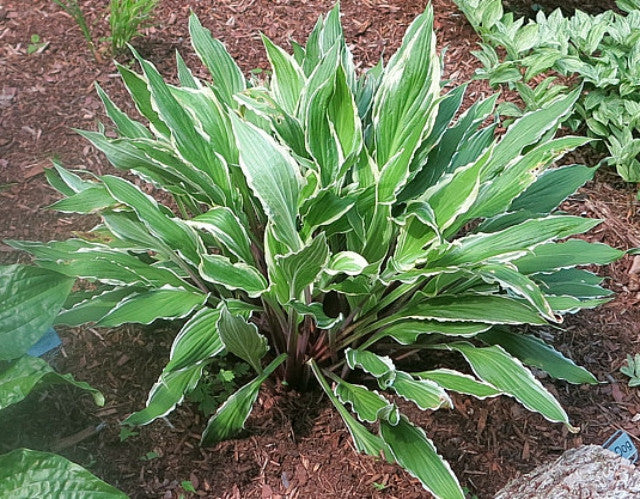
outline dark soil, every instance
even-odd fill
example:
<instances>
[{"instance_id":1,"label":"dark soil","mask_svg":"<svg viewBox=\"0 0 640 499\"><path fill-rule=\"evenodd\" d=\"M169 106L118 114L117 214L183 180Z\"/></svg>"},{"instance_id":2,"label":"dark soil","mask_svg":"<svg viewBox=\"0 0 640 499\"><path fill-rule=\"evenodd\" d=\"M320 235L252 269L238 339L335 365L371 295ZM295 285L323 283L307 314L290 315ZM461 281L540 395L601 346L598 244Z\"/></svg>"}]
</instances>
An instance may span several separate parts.
<instances>
[{"instance_id":1,"label":"dark soil","mask_svg":"<svg viewBox=\"0 0 640 499\"><path fill-rule=\"evenodd\" d=\"M58 450L134 497L177 497L184 492L180 484L189 479L201 497L425 497L419 483L397 468L355 453L339 417L320 393L294 394L266 386L247 425L246 437L203 449L197 445L206 421L193 404L186 403L167 418L139 430L139 434L120 443L119 422L142 406L167 357L175 330L165 325L144 328L127 326L112 330L81 328L60 330L64 347L53 363L63 372L69 372L102 390L108 402L104 408L94 408L86 395L63 387L30 396L27 401L3 413L0 420L0 452L19 446ZM104 158L72 131L71 127L94 129L104 117L92 84L95 80L126 110L132 107L107 55L95 61L73 20L48 0L6 0L0 8L0 233L0 239L60 240L93 225L96 220L57 215L45 208L58 198L42 175L52 156L59 156L65 165L101 173L111 171ZM488 497L513 477L582 443L600 444L619 427L639 439L640 398L618 371L628 353L640 352L640 281L630 256L602 270L617 298L599 309L568 317L562 331L549 331L556 347L594 373L603 385L578 387L544 378L545 385L556 394L581 432L574 436L505 397L481 402L465 397L454 397L455 410L424 414L406 407L411 418L424 427L466 487L481 497ZM319 14L331 8L331 1L273 0L201 0L197 2L163 0L158 10L158 24L133 44L169 78L175 78L174 53L176 49L204 76L188 44L187 19L190 9L224 42L245 71L267 65L258 37L260 29L285 47L291 37L303 42ZM424 2L393 0L385 2L344 0L342 6L346 35L362 68L374 64L382 52L389 56L397 47L408 24L424 8ZM623 249L640 246L640 220L634 186L629 186L604 170L564 206L569 212L603 218L604 222L588 236ZM436 26L440 46L449 45L446 55L447 76L455 85L469 79L477 64L470 52L478 42L471 28L450 0L435 0ZM106 34L106 1L80 1L97 38ZM43 52L27 55L27 46L33 33L49 44ZM0 262L8 263L26 259L0 243ZM485 83L474 82L468 92L469 103L488 93ZM572 161L594 165L598 160L590 150L574 154Z\"/></svg>"},{"instance_id":2,"label":"dark soil","mask_svg":"<svg viewBox=\"0 0 640 499\"><path fill-rule=\"evenodd\" d=\"M514 12L517 17L524 16L528 18L535 18L536 13L541 10L548 14L559 8L566 15L573 15L577 9L590 14L599 14L608 10L613 10L621 12L617 7L615 0L538 0L534 1L526 0L503 0L503 4L506 10Z\"/></svg>"}]
</instances>

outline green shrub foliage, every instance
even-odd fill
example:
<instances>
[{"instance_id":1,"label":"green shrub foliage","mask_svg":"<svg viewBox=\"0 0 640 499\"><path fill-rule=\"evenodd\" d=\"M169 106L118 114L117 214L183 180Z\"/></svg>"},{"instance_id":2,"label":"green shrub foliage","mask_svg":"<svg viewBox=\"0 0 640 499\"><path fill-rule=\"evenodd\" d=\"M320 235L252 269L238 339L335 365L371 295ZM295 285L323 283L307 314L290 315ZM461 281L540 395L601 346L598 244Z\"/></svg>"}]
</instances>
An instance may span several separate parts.
<instances>
[{"instance_id":1,"label":"green shrub foliage","mask_svg":"<svg viewBox=\"0 0 640 499\"><path fill-rule=\"evenodd\" d=\"M525 112L542 107L559 95L564 95L577 86L583 84L585 92L578 101L572 116L566 122L575 130L582 129L592 136L603 140L610 155L607 162L615 166L620 176L627 182L640 182L640 137L640 120L640 0L619 0L617 5L625 14L608 11L598 15L589 15L579 10L571 17L565 17L559 9L547 16L542 12L525 24L524 18L515 19L512 13L504 14L501 0L455 0L482 39L481 50L474 53L484 66L477 73L478 77L488 79L492 86L504 84L518 91L525 105L524 112L513 103L506 103L499 108L502 114L512 117L520 116ZM567 85L555 84L556 76L547 76L532 88L533 78L550 71L569 78ZM504 57L499 56L496 48L504 49Z\"/></svg>"},{"instance_id":2,"label":"green shrub foliage","mask_svg":"<svg viewBox=\"0 0 640 499\"><path fill-rule=\"evenodd\" d=\"M249 363L257 377L237 390L211 417L202 437L206 445L240 433L265 380L272 376L299 390L320 385L341 415L359 451L399 463L438 497L464 497L456 478L424 432L399 412L398 396L426 411L451 406L450 391L483 398L506 394L552 421L570 425L566 412L524 364L537 367L571 383L596 383L593 376L535 337L511 331L510 326L560 324L563 315L603 303L609 294L595 274L577 267L611 262L622 254L608 246L571 238L596 226L600 221L561 213L556 206L592 176L592 170L578 165L550 168L557 158L588 141L582 137L552 138L559 124L571 114L579 89L519 118L499 141L494 135L494 125L482 126L494 109L495 95L459 112L466 86L443 92L430 7L411 24L399 50L388 60L359 75L344 40L337 7L317 23L304 47L294 43L292 55L262 37L273 70L269 81L248 81L223 46L192 16L189 25L193 47L211 74L211 82L197 79L178 55L179 87L165 83L155 67L135 54L143 72L117 67L145 123L130 119L98 88L116 133L80 131L117 168L134 175L163 194L154 198L137 184L117 176L72 172L57 164L48 173L49 182L65 196L52 207L63 212L99 214L102 223L70 240L45 243L9 241L13 247L31 253L40 271L92 283L57 307L56 324L78 325L92 321L102 327L176 319L183 324L173 343L169 359L144 408L127 419L126 424L144 425L171 412L196 385L211 358L226 351ZM469 372L435 367L426 360L423 372L403 372L393 359L409 350L458 356L469 362ZM16 328L24 311L17 305L12 316L0 316L0 329Z\"/></svg>"}]
</instances>

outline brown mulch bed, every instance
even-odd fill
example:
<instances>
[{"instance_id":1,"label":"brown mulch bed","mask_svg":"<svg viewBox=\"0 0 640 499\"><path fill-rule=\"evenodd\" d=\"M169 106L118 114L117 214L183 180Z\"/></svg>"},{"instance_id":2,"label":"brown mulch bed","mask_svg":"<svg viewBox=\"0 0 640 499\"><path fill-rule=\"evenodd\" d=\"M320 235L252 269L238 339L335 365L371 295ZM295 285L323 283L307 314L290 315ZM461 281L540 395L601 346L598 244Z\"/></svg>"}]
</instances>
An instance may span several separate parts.
<instances>
[{"instance_id":1,"label":"brown mulch bed","mask_svg":"<svg viewBox=\"0 0 640 499\"><path fill-rule=\"evenodd\" d=\"M192 404L183 405L165 421L158 421L121 443L118 423L141 406L167 357L174 331L163 325L143 328L126 326L112 330L81 328L60 330L65 349L54 361L57 367L101 389L108 400L104 408L94 408L86 397L64 387L45 393L38 393L0 418L0 452L19 445L59 450L134 497L179 497L183 480L190 480L201 497L425 497L417 481L395 467L355 454L340 418L319 393L298 395L265 388L248 423L247 437L204 449L197 446L205 420ZM131 105L110 61L95 62L73 21L48 0L4 0L0 12L0 239L62 239L92 226L95 220L61 216L45 208L58 198L43 177L51 156L59 156L65 165L101 173L111 171L104 158L69 128L95 129L97 121L104 119L92 82L98 81L117 103L132 112ZM629 389L618 370L627 353L640 352L640 280L629 272L633 261L629 256L603 270L618 298L599 309L567 317L563 331L551 331L557 348L592 371L604 384L582 388L542 379L558 397L581 432L574 436L505 398L480 402L464 397L454 397L456 409L432 414L409 410L410 416L424 427L466 487L480 497L488 497L511 478L581 443L601 443L618 428L625 428L637 441L640 431L632 420L640 411L639 392ZM286 47L290 37L303 42L319 14L331 8L331 1L261 0L184 2L163 0L158 10L158 25L133 44L169 78L175 78L174 53L176 49L204 76L188 44L187 19L190 9L224 42L245 71L267 65L257 34L260 30ZM396 49L408 24L424 8L424 2L402 0L342 2L346 35L362 68L373 65L382 53L389 55ZM566 203L567 211L605 219L589 237L625 249L640 245L640 220L634 189L605 171ZM478 39L450 0L435 0L436 26L440 46L449 45L446 55L447 76L455 85L469 79L477 64L470 52ZM104 14L108 1L83 0L81 4L98 37L107 34ZM50 44L42 53L25 54L32 33ZM473 82L467 100L473 102L489 92L484 82ZM67 438L106 422L103 430L74 444ZM0 243L0 262L7 263L23 258ZM573 161L595 164L595 156L588 150L574 154ZM158 457L140 459L152 451Z\"/></svg>"}]
</instances>

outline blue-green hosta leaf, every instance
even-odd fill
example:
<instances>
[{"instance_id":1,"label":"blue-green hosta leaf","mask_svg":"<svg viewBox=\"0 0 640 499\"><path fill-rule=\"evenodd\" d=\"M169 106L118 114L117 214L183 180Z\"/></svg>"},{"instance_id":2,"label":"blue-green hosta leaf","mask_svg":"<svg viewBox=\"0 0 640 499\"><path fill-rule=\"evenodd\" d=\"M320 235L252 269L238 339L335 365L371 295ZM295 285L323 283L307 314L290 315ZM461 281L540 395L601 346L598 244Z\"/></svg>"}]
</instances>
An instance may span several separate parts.
<instances>
[{"instance_id":1,"label":"blue-green hosta leaf","mask_svg":"<svg viewBox=\"0 0 640 499\"><path fill-rule=\"evenodd\" d=\"M385 337L390 337L402 345L407 345L416 343L420 335L427 334L434 334L449 335L465 337L471 337L492 327L488 324L469 322L447 322L424 320L407 320L401 322L395 323L376 334L377 339L381 339Z\"/></svg>"},{"instance_id":2,"label":"blue-green hosta leaf","mask_svg":"<svg viewBox=\"0 0 640 499\"><path fill-rule=\"evenodd\" d=\"M378 457L384 452L384 444L380 438L372 433L352 416L342 403L338 399L317 366L312 360L310 364L313 372L322 388L341 416L350 433L356 450L365 454Z\"/></svg>"},{"instance_id":3,"label":"blue-green hosta leaf","mask_svg":"<svg viewBox=\"0 0 640 499\"><path fill-rule=\"evenodd\" d=\"M259 333L256 325L248 322L242 317L232 315L226 307L222 307L217 325L220 337L227 351L235 355L248 363L255 369L258 374L262 373L260 361L269 349L267 340L263 335Z\"/></svg>"},{"instance_id":4,"label":"blue-green hosta leaf","mask_svg":"<svg viewBox=\"0 0 640 499\"><path fill-rule=\"evenodd\" d=\"M246 89L246 82L242 72L227 51L222 43L212 37L210 31L202 27L201 23L195 14L192 14L189 19L189 30L192 44L196 52L213 77L214 89L218 94L221 100L230 106L236 107L232 96L237 93Z\"/></svg>"},{"instance_id":5,"label":"blue-green hosta leaf","mask_svg":"<svg viewBox=\"0 0 640 499\"><path fill-rule=\"evenodd\" d=\"M178 219L169 218L152 197L144 193L134 185L121 178L112 176L103 176L102 179L112 196L132 208L147 228L149 232L162 241L168 246L179 253L187 260L197 266L200 262L201 248L202 244L194 230Z\"/></svg>"},{"instance_id":6,"label":"blue-green hosta leaf","mask_svg":"<svg viewBox=\"0 0 640 499\"><path fill-rule=\"evenodd\" d=\"M130 118L119 108L115 104L96 82L95 86L97 93L101 100L109 117L116 127L118 133L122 136L130 138L152 138L152 135L144 125Z\"/></svg>"},{"instance_id":7,"label":"blue-green hosta leaf","mask_svg":"<svg viewBox=\"0 0 640 499\"><path fill-rule=\"evenodd\" d=\"M113 309L97 322L98 326L113 327L129 322L134 323L149 324L158 319L172 319L183 318L190 314L193 310L199 308L206 302L208 295L165 286L161 288L139 293L124 299Z\"/></svg>"},{"instance_id":8,"label":"blue-green hosta leaf","mask_svg":"<svg viewBox=\"0 0 640 499\"><path fill-rule=\"evenodd\" d=\"M530 253L521 257L513 262L521 273L528 274L539 272L546 272L583 265L595 264L604 265L612 262L623 256L624 252L601 243L592 243L579 239L572 239L565 242L546 244L535 247Z\"/></svg>"},{"instance_id":9,"label":"blue-green hosta leaf","mask_svg":"<svg viewBox=\"0 0 640 499\"><path fill-rule=\"evenodd\" d=\"M592 179L596 169L580 165L571 165L544 171L536 181L514 200L510 207L512 211L525 210L535 213L549 213L565 199L588 181Z\"/></svg>"},{"instance_id":10,"label":"blue-green hosta leaf","mask_svg":"<svg viewBox=\"0 0 640 499\"><path fill-rule=\"evenodd\" d=\"M385 70L374 100L372 121L374 125L376 156L376 160L381 169L380 179L378 184L379 202L384 203L392 202L399 191L403 188L409 177L409 163L419 145L421 138L429 134L436 118L438 97L440 92L440 62L436 54L435 37L433 30L433 11L430 5L425 12L416 18L408 29L399 50L392 56Z\"/></svg>"},{"instance_id":11,"label":"blue-green hosta leaf","mask_svg":"<svg viewBox=\"0 0 640 499\"><path fill-rule=\"evenodd\" d=\"M387 445L396 462L413 476L419 479L425 489L437 497L449 499L464 499L465 496L453 472L448 464L438 453L432 441L427 438L423 430L410 423L403 415L396 426L385 421L380 422L380 436Z\"/></svg>"},{"instance_id":12,"label":"blue-green hosta leaf","mask_svg":"<svg viewBox=\"0 0 640 499\"><path fill-rule=\"evenodd\" d=\"M76 326L91 322L97 322L101 319L127 297L145 290L129 286L128 287L116 288L96 294L87 299L81 301L66 309L61 310L55 320L55 324L63 324L69 326Z\"/></svg>"},{"instance_id":13,"label":"blue-green hosta leaf","mask_svg":"<svg viewBox=\"0 0 640 499\"><path fill-rule=\"evenodd\" d=\"M348 348L345 351L345 355L348 366L352 369L360 368L379 379L383 378L387 387L392 383L396 372L395 365L389 356L380 356L366 350Z\"/></svg>"},{"instance_id":14,"label":"blue-green hosta leaf","mask_svg":"<svg viewBox=\"0 0 640 499\"><path fill-rule=\"evenodd\" d=\"M342 404L350 405L360 421L371 423L382 420L388 420L393 424L397 423L399 418L399 413L398 408L387 400L375 390L369 390L366 386L352 384L341 380L334 388L334 393Z\"/></svg>"},{"instance_id":15,"label":"blue-green hosta leaf","mask_svg":"<svg viewBox=\"0 0 640 499\"><path fill-rule=\"evenodd\" d=\"M446 345L444 347L461 353L469 363L473 371L479 378L514 398L529 410L542 414L548 421L564 423L571 432L579 431L571 425L565 411L551 394L532 374L521 362L508 354L500 345L479 348L463 341Z\"/></svg>"},{"instance_id":16,"label":"blue-green hosta leaf","mask_svg":"<svg viewBox=\"0 0 640 499\"><path fill-rule=\"evenodd\" d=\"M203 364L197 364L181 370L169 372L163 371L157 382L153 386L150 391L145 408L134 413L124 420L122 424L135 425L146 425L158 418L164 417L174 410L176 406L182 403L186 394L194 389L201 377L204 366Z\"/></svg>"},{"instance_id":17,"label":"blue-green hosta leaf","mask_svg":"<svg viewBox=\"0 0 640 499\"><path fill-rule=\"evenodd\" d=\"M556 320L552 309L545 297L543 292L533 280L519 272L516 268L507 264L491 264L481 266L472 270L470 274L480 276L486 283L498 283L503 289L508 290L524 298L544 317L552 321Z\"/></svg>"},{"instance_id":18,"label":"blue-green hosta leaf","mask_svg":"<svg viewBox=\"0 0 640 499\"><path fill-rule=\"evenodd\" d=\"M241 262L233 263L226 257L219 255L202 255L202 259L199 268L199 272L203 279L207 281L222 285L228 289L233 290L239 289L247 292L250 297L256 297L261 295L267 288L267 284L266 280L260 272L254 267Z\"/></svg>"},{"instance_id":19,"label":"blue-green hosta leaf","mask_svg":"<svg viewBox=\"0 0 640 499\"><path fill-rule=\"evenodd\" d=\"M600 298L610 296L613 292L600 286L605 279L585 270L574 268L567 268L549 274L545 273L536 274L532 276L536 281L540 283L546 294L551 295L569 295L580 299L585 298Z\"/></svg>"},{"instance_id":20,"label":"blue-green hosta leaf","mask_svg":"<svg viewBox=\"0 0 640 499\"><path fill-rule=\"evenodd\" d=\"M56 316L62 307L74 283L73 279L56 272L40 268L20 265L0 266L0 302L3 306L0 310L0 360L14 359L24 354L37 342L53 323Z\"/></svg>"},{"instance_id":21,"label":"blue-green hosta leaf","mask_svg":"<svg viewBox=\"0 0 640 499\"><path fill-rule=\"evenodd\" d=\"M453 404L450 398L442 388L435 382L425 379L414 379L410 374L400 371L396 371L393 382L389 385L396 393L406 400L413 402L416 406L422 410L430 409L435 410L443 406L452 408Z\"/></svg>"},{"instance_id":22,"label":"blue-green hosta leaf","mask_svg":"<svg viewBox=\"0 0 640 499\"><path fill-rule=\"evenodd\" d=\"M299 250L302 245L296 229L298 200L302 178L300 174L299 167L286 150L267 134L253 125L249 124L232 114L231 119L240 155L240 165L246 177L247 183L261 203L265 212L273 224L275 236L293 251ZM269 168L264 167L269 164Z\"/></svg>"},{"instance_id":23,"label":"blue-green hosta leaf","mask_svg":"<svg viewBox=\"0 0 640 499\"><path fill-rule=\"evenodd\" d=\"M325 271L330 275L344 274L353 276L361 274L368 267L368 262L362 256L355 252L349 251L341 251L332 256Z\"/></svg>"},{"instance_id":24,"label":"blue-green hosta leaf","mask_svg":"<svg viewBox=\"0 0 640 499\"><path fill-rule=\"evenodd\" d=\"M518 358L525 364L541 369L557 379L562 379L574 384L598 384L597 379L585 369L579 366L543 341L535 336L515 333L507 330L495 328L487 332L481 334L476 337L489 345L499 345L512 355Z\"/></svg>"},{"instance_id":25,"label":"blue-green hosta leaf","mask_svg":"<svg viewBox=\"0 0 640 499\"><path fill-rule=\"evenodd\" d=\"M522 302L505 296L487 295L464 294L462 295L442 296L428 299L423 302L401 309L401 317L409 319L462 322L476 322L490 324L527 324L542 325L546 323L530 306Z\"/></svg>"},{"instance_id":26,"label":"blue-green hosta leaf","mask_svg":"<svg viewBox=\"0 0 640 499\"><path fill-rule=\"evenodd\" d=\"M119 203L111 196L103 185L95 183L94 185L62 200L56 202L49 206L50 209L66 213L76 213L87 214L102 210L115 205Z\"/></svg>"},{"instance_id":27,"label":"blue-green hosta leaf","mask_svg":"<svg viewBox=\"0 0 640 499\"><path fill-rule=\"evenodd\" d=\"M287 53L281 48L277 46L268 38L262 34L262 40L266 50L268 58L273 70L273 74L271 80L271 88L277 101L288 114L293 115L295 114L301 92L305 82L305 76L301 68L292 56Z\"/></svg>"},{"instance_id":28,"label":"blue-green hosta leaf","mask_svg":"<svg viewBox=\"0 0 640 499\"><path fill-rule=\"evenodd\" d=\"M62 375L54 371L52 367L42 359L28 356L24 356L9 363L8 367L0 372L0 410L22 401L33 389L56 384L69 384L89 392L98 406L104 405L104 397L100 392L84 382L76 381L71 374Z\"/></svg>"},{"instance_id":29,"label":"blue-green hosta leaf","mask_svg":"<svg viewBox=\"0 0 640 499\"><path fill-rule=\"evenodd\" d=\"M207 212L197 216L186 222L190 226L210 233L219 241L232 253L240 259L250 264L254 264L254 258L251 252L250 245L250 239L245 228L233 212L228 207L214 207Z\"/></svg>"},{"instance_id":30,"label":"blue-green hosta leaf","mask_svg":"<svg viewBox=\"0 0 640 499\"><path fill-rule=\"evenodd\" d=\"M531 219L498 232L472 234L456 240L439 258L437 257L432 260L432 266L451 266L472 263L477 263L491 259L498 259L502 261L509 261L524 255L525 252L540 244L554 240L585 232L599 224L600 220L572 216L558 215L552 215L544 218Z\"/></svg>"},{"instance_id":31,"label":"blue-green hosta leaf","mask_svg":"<svg viewBox=\"0 0 640 499\"><path fill-rule=\"evenodd\" d=\"M433 381L446 390L473 396L481 400L489 397L493 397L502 394L502 392L489 384L478 380L472 376L449 369L442 368L434 370L415 373L410 373L414 376Z\"/></svg>"},{"instance_id":32,"label":"blue-green hosta leaf","mask_svg":"<svg viewBox=\"0 0 640 499\"><path fill-rule=\"evenodd\" d=\"M287 354L282 354L271 362L257 378L242 387L229 397L210 419L202 436L201 445L210 445L232 437L238 434L243 428L257 398L261 384L265 381L286 358Z\"/></svg>"},{"instance_id":33,"label":"blue-green hosta leaf","mask_svg":"<svg viewBox=\"0 0 640 499\"><path fill-rule=\"evenodd\" d=\"M170 360L163 370L168 371L177 371L203 362L207 359L215 356L224 350L224 345L220 337L217 326L220 316L220 309L203 308L194 314L184 326L174 340L170 351Z\"/></svg>"},{"instance_id":34,"label":"blue-green hosta leaf","mask_svg":"<svg viewBox=\"0 0 640 499\"><path fill-rule=\"evenodd\" d=\"M310 243L298 251L284 255L276 255L274 265L269 268L270 280L279 302L284 305L291 300L300 299L302 292L316 280L329 261L329 248L323 232Z\"/></svg>"},{"instance_id":35,"label":"blue-green hosta leaf","mask_svg":"<svg viewBox=\"0 0 640 499\"><path fill-rule=\"evenodd\" d=\"M127 495L96 477L85 469L59 455L50 453L26 449L16 449L6 454L0 455L0 496L15 498L55 497L61 499L74 499L83 497L101 499L127 499Z\"/></svg>"}]
</instances>

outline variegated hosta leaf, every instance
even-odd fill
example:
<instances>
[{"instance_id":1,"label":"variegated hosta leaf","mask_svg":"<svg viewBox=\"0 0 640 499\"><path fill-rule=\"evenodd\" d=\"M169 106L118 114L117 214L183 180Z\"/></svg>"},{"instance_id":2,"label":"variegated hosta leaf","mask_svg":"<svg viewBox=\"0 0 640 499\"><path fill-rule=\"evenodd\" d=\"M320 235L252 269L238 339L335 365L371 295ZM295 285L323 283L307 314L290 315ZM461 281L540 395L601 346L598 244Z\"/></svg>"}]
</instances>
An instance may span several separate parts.
<instances>
[{"instance_id":1,"label":"variegated hosta leaf","mask_svg":"<svg viewBox=\"0 0 640 499\"><path fill-rule=\"evenodd\" d=\"M203 364L196 364L181 370L169 372L163 372L159 379L153 386L149 394L147 401L146 408L134 413L124 420L123 424L135 425L135 426L148 424L157 419L165 416L174 410L176 406L182 403L186 394L194 389L201 377L204 366Z\"/></svg>"},{"instance_id":2,"label":"variegated hosta leaf","mask_svg":"<svg viewBox=\"0 0 640 499\"><path fill-rule=\"evenodd\" d=\"M194 310L201 307L206 301L208 295L165 286L157 289L142 292L126 297L108 313L98 321L97 325L105 327L114 327L126 323L132 323L149 324L158 319L173 319L184 318Z\"/></svg>"},{"instance_id":3,"label":"variegated hosta leaf","mask_svg":"<svg viewBox=\"0 0 640 499\"><path fill-rule=\"evenodd\" d=\"M556 379L562 379L575 384L598 384L597 379L583 367L578 366L559 352L535 336L516 333L505 329L495 328L476 337L489 345L499 345L510 354L521 360L525 364L541 369Z\"/></svg>"},{"instance_id":4,"label":"variegated hosta leaf","mask_svg":"<svg viewBox=\"0 0 640 499\"><path fill-rule=\"evenodd\" d=\"M18 265L0 266L0 301L2 305L0 312L0 360L5 360L17 358L27 352L33 344L37 342L53 323L56 316L61 309L73 285L74 280L62 274L41 268Z\"/></svg>"},{"instance_id":5,"label":"variegated hosta leaf","mask_svg":"<svg viewBox=\"0 0 640 499\"><path fill-rule=\"evenodd\" d=\"M410 374L419 378L433 381L446 390L453 391L483 399L500 395L502 392L489 384L478 380L472 376L449 369L442 368L437 370L419 372Z\"/></svg>"},{"instance_id":6,"label":"variegated hosta leaf","mask_svg":"<svg viewBox=\"0 0 640 499\"><path fill-rule=\"evenodd\" d=\"M198 270L201 277L206 281L221 285L230 290L243 290L251 297L255 297L260 296L266 290L268 285L266 280L260 272L254 267L242 262L232 263L230 259L221 255L201 255L201 262Z\"/></svg>"},{"instance_id":7,"label":"variegated hosta leaf","mask_svg":"<svg viewBox=\"0 0 640 499\"><path fill-rule=\"evenodd\" d=\"M400 421L395 425L385 421L380 422L380 435L384 442L389 448L394 459L413 476L419 479L425 489L437 497L451 499L464 499L465 496L453 472L448 464L438 453L432 441L427 438L423 430L410 423L405 416L401 416Z\"/></svg>"},{"instance_id":8,"label":"variegated hosta leaf","mask_svg":"<svg viewBox=\"0 0 640 499\"><path fill-rule=\"evenodd\" d=\"M223 344L227 351L237 356L251 365L258 374L262 373L260 361L269 349L266 337L259 333L256 325L248 322L246 319L240 316L232 315L227 307L223 306L221 310L217 326Z\"/></svg>"},{"instance_id":9,"label":"variegated hosta leaf","mask_svg":"<svg viewBox=\"0 0 640 499\"><path fill-rule=\"evenodd\" d=\"M567 414L550 392L542 385L522 363L510 355L499 345L488 347L476 347L469 343L463 342L444 344L444 348L460 352L469 363L475 374L481 379L508 395L513 397L525 407L530 410L541 414L550 421L564 423L570 431L575 432L579 430L570 424Z\"/></svg>"},{"instance_id":10,"label":"variegated hosta leaf","mask_svg":"<svg viewBox=\"0 0 640 499\"><path fill-rule=\"evenodd\" d=\"M347 363L351 369L360 368L377 378L384 381L380 383L384 388L388 387L393 382L396 371L393 361L387 356L380 356L366 350L348 348L345 352Z\"/></svg>"},{"instance_id":11,"label":"variegated hosta leaf","mask_svg":"<svg viewBox=\"0 0 640 499\"><path fill-rule=\"evenodd\" d=\"M293 115L295 114L301 91L305 81L305 75L300 67L293 57L288 54L282 49L274 44L263 34L262 39L264 45L273 70L271 85L272 90L277 101L288 114Z\"/></svg>"},{"instance_id":12,"label":"variegated hosta leaf","mask_svg":"<svg viewBox=\"0 0 640 499\"><path fill-rule=\"evenodd\" d=\"M399 412L397 407L389 402L381 395L377 392L361 385L355 385L341 380L335 387L334 392L342 404L349 404L360 421L364 422L373 423L380 420L388 420L393 424L397 424L399 417Z\"/></svg>"},{"instance_id":13,"label":"variegated hosta leaf","mask_svg":"<svg viewBox=\"0 0 640 499\"><path fill-rule=\"evenodd\" d=\"M366 269L368 265L366 259L357 253L349 251L343 251L333 255L330 260L328 265L325 271L330 275L344 274L353 276L358 275Z\"/></svg>"},{"instance_id":14,"label":"variegated hosta leaf","mask_svg":"<svg viewBox=\"0 0 640 499\"><path fill-rule=\"evenodd\" d=\"M448 335L466 337L471 337L487 330L492 326L488 324L469 322L448 322L424 320L405 320L393 324L383 329L375 335L376 341L386 337L390 337L402 345L408 345L418 343L420 335L429 334Z\"/></svg>"},{"instance_id":15,"label":"variegated hosta leaf","mask_svg":"<svg viewBox=\"0 0 640 499\"><path fill-rule=\"evenodd\" d=\"M427 379L416 379L408 373L397 371L390 386L396 393L406 400L413 402L416 406L422 410L432 409L435 410L443 406L452 408L453 404L450 398L443 389L436 383Z\"/></svg>"},{"instance_id":16,"label":"variegated hosta leaf","mask_svg":"<svg viewBox=\"0 0 640 499\"><path fill-rule=\"evenodd\" d=\"M385 446L380 437L373 434L364 426L354 418L336 396L318 367L312 359L310 363L311 368L317 380L332 403L341 416L350 433L356 450L365 454L377 457L384 453L388 461L393 462L389 457L388 452L384 452Z\"/></svg>"},{"instance_id":17,"label":"variegated hosta leaf","mask_svg":"<svg viewBox=\"0 0 640 499\"><path fill-rule=\"evenodd\" d=\"M9 363L7 367L0 371L0 410L21 401L33 390L40 387L58 384L69 384L89 392L98 406L104 405L104 397L100 392L84 382L76 381L71 374L62 375L54 371L48 363L42 359L28 356L24 356Z\"/></svg>"},{"instance_id":18,"label":"variegated hosta leaf","mask_svg":"<svg viewBox=\"0 0 640 499\"><path fill-rule=\"evenodd\" d=\"M88 298L74 303L70 307L65 304L65 308L58 315L55 319L55 324L63 324L69 326L76 326L91 322L97 322L117 306L126 298L144 291L142 288L128 287L120 287L111 289L94 294Z\"/></svg>"},{"instance_id":19,"label":"variegated hosta leaf","mask_svg":"<svg viewBox=\"0 0 640 499\"><path fill-rule=\"evenodd\" d=\"M201 445L210 445L232 437L239 433L243 428L257 398L260 387L263 383L287 357L287 354L282 354L272 361L257 378L242 387L229 397L210 419L202 436Z\"/></svg>"}]
</instances>

